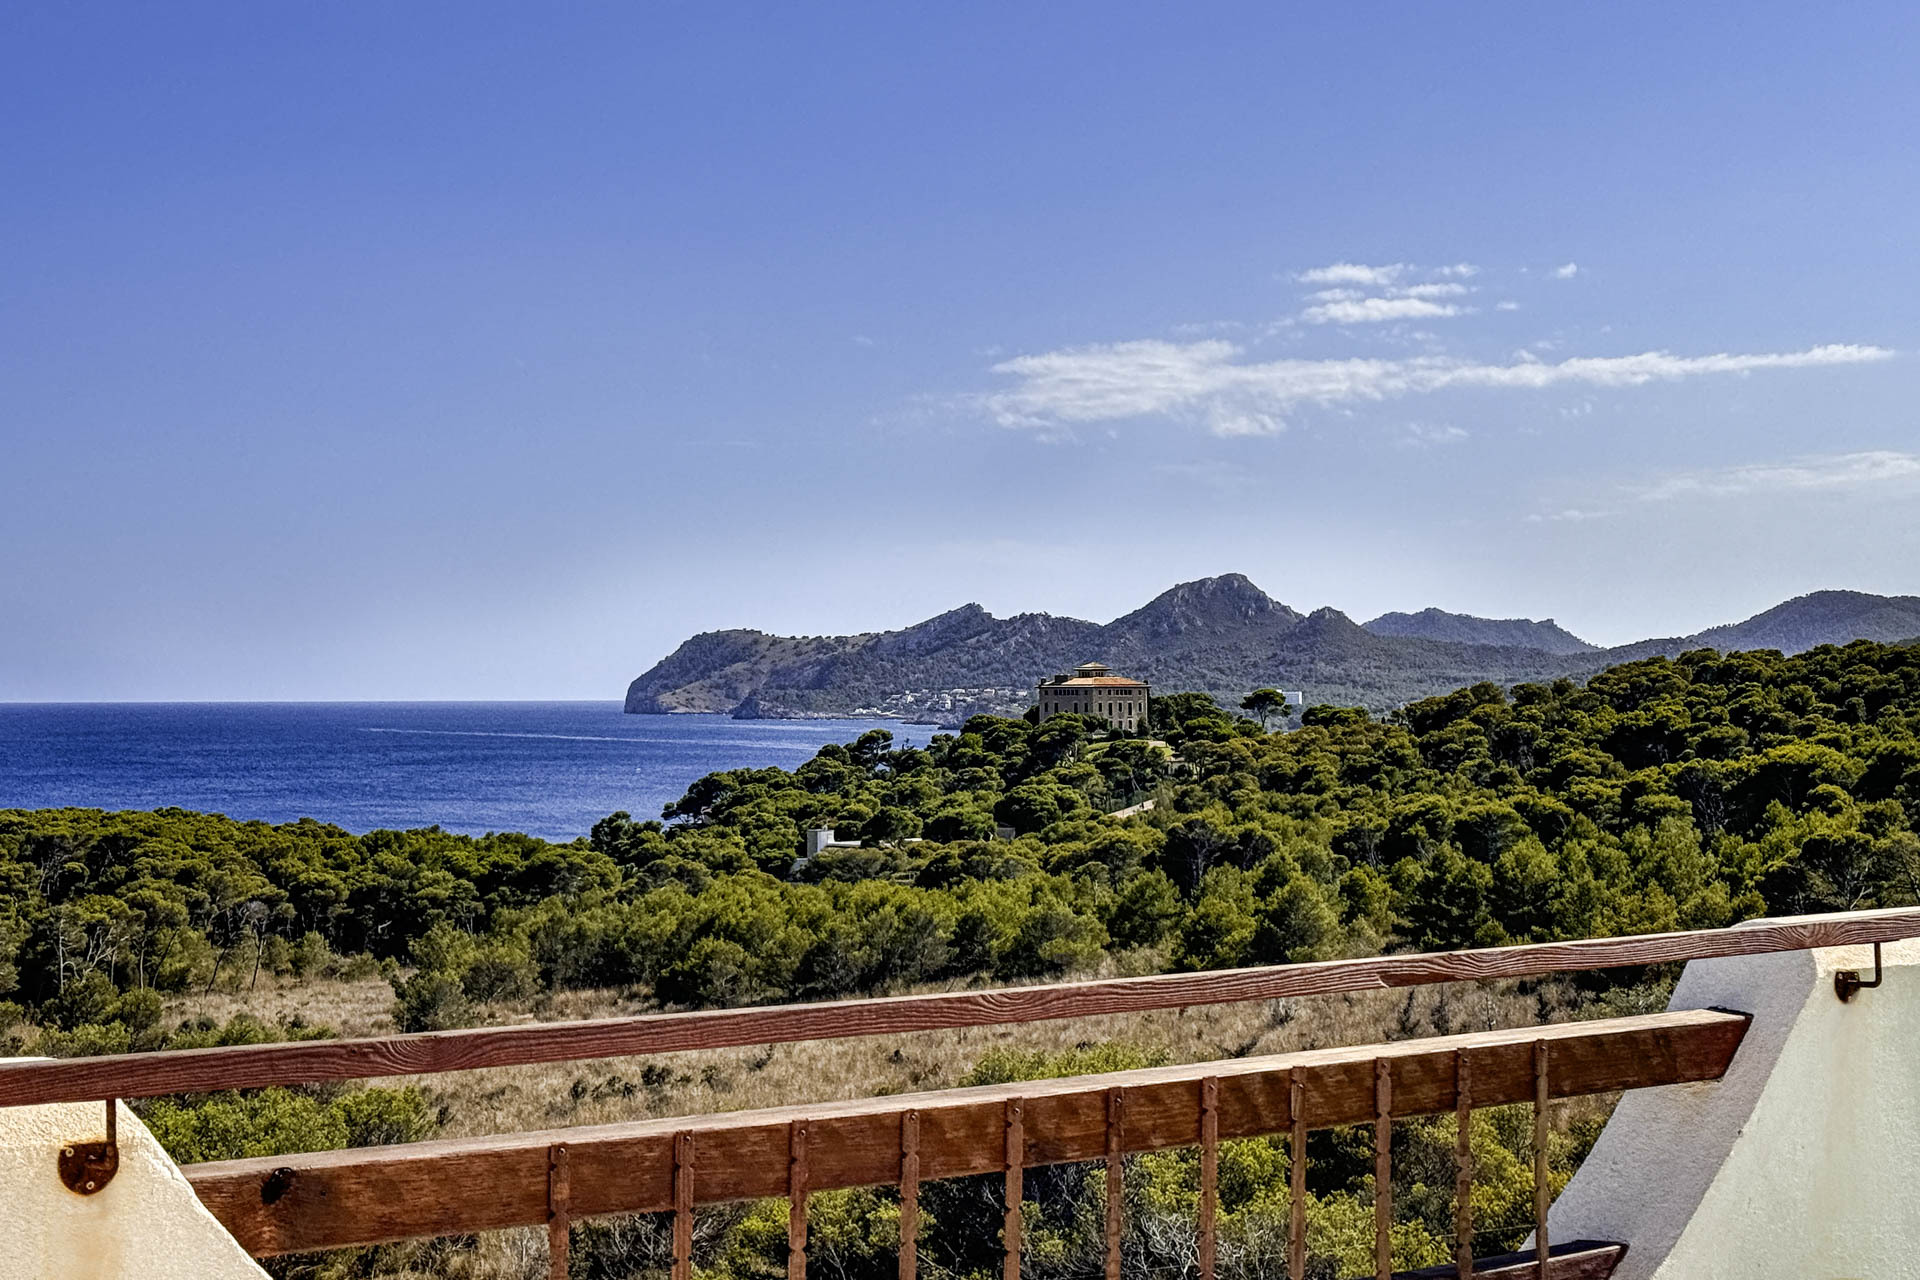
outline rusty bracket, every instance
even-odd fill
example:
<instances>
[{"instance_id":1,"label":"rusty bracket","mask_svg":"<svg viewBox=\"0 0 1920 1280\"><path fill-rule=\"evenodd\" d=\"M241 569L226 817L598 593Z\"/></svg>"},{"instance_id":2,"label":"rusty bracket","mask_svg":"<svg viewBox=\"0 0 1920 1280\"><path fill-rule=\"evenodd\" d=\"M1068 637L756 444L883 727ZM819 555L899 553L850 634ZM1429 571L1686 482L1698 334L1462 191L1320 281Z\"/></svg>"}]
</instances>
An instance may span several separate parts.
<instances>
[{"instance_id":1,"label":"rusty bracket","mask_svg":"<svg viewBox=\"0 0 1920 1280\"><path fill-rule=\"evenodd\" d=\"M58 1160L59 1177L68 1190L80 1195L92 1195L106 1186L117 1173L119 1162L117 1142L117 1099L106 1099L106 1137L104 1141L72 1143L62 1147Z\"/></svg>"},{"instance_id":2,"label":"rusty bracket","mask_svg":"<svg viewBox=\"0 0 1920 1280\"><path fill-rule=\"evenodd\" d=\"M1881 943L1875 941L1873 945L1874 967L1874 977L1870 980L1862 980L1859 970L1840 970L1834 974L1834 983L1836 995L1843 1003L1848 1002L1861 990L1876 988L1882 985L1884 976L1882 968Z\"/></svg>"}]
</instances>

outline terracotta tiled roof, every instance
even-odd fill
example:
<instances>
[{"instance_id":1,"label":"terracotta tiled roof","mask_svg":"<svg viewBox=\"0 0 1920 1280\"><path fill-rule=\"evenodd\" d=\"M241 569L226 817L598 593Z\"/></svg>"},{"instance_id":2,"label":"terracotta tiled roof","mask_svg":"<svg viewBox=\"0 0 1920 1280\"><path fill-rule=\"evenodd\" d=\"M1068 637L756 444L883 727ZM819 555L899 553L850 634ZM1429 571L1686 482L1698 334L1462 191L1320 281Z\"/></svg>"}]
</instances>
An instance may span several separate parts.
<instances>
[{"instance_id":1,"label":"terracotta tiled roof","mask_svg":"<svg viewBox=\"0 0 1920 1280\"><path fill-rule=\"evenodd\" d=\"M1105 687L1128 688L1147 688L1143 682L1120 677L1077 677L1060 682L1049 684L1045 687L1055 688L1068 687Z\"/></svg>"}]
</instances>

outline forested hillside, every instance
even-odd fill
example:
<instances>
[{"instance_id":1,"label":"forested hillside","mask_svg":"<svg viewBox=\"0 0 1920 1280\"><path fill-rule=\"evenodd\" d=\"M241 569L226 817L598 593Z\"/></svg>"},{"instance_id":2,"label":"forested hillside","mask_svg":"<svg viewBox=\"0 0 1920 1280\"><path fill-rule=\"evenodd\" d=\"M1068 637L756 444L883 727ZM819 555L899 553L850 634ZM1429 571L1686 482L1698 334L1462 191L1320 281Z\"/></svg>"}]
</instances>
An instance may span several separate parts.
<instances>
[{"instance_id":1,"label":"forested hillside","mask_svg":"<svg viewBox=\"0 0 1920 1280\"><path fill-rule=\"evenodd\" d=\"M1415 613L1388 612L1363 624L1365 629L1377 635L1411 636L1457 643L1531 648L1562 655L1595 652L1599 647L1572 634L1549 619L1492 619L1428 608Z\"/></svg>"},{"instance_id":2,"label":"forested hillside","mask_svg":"<svg viewBox=\"0 0 1920 1280\"><path fill-rule=\"evenodd\" d=\"M1017 978L1073 971L1115 948L1153 948L1170 966L1192 968L1310 958L1396 946L1439 947L1713 925L1756 914L1913 901L1920 870L1920 649L1860 643L1798 655L1696 653L1623 665L1580 685L1473 686L1378 721L1356 710L1311 708L1298 731L1270 734L1193 694L1155 699L1155 741L1099 738L1085 721L979 718L923 749L896 750L884 729L824 750L799 768L718 772L699 781L657 821L613 815L571 845L507 834L473 839L431 830L353 835L317 822L270 826L178 811L112 814L81 810L0 813L0 991L56 1027L111 1010L89 996L219 982L359 952L418 967L402 989L409 1025L444 1025L471 1016L470 1005L537 987L640 984L669 1004L726 1004L847 994L954 977ZM865 843L800 863L801 831L828 825ZM1118 821L1104 811L1151 795L1152 812ZM1015 828L1015 840L991 840L996 823Z\"/></svg>"}]
</instances>

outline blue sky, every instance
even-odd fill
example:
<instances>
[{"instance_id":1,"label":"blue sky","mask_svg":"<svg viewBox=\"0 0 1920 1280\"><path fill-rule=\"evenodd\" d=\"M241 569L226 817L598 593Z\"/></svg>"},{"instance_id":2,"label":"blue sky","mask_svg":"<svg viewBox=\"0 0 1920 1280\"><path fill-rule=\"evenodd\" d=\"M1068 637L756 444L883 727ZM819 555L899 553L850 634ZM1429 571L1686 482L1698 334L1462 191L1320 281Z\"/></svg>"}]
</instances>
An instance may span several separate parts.
<instances>
[{"instance_id":1,"label":"blue sky","mask_svg":"<svg viewBox=\"0 0 1920 1280\"><path fill-rule=\"evenodd\" d=\"M1238 570L1292 605L1548 616L1602 643L1700 629L1821 586L1920 592L1920 257L1914 253L1920 10L1900 4L1270 6L203 5L9 6L0 25L0 699L610 697L691 631L737 624L805 634L898 627L962 602L1110 619L1177 580Z\"/></svg>"}]
</instances>

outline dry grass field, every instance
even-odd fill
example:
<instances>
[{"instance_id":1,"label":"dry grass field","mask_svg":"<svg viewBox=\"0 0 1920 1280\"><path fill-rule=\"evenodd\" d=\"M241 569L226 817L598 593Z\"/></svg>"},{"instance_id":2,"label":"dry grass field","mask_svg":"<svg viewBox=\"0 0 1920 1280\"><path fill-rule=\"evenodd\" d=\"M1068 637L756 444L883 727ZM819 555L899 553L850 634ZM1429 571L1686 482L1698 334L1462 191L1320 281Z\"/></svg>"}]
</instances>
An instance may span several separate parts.
<instances>
[{"instance_id":1,"label":"dry grass field","mask_svg":"<svg viewBox=\"0 0 1920 1280\"><path fill-rule=\"evenodd\" d=\"M1015 1025L461 1072L404 1081L424 1088L441 1112L444 1136L457 1137L845 1099L953 1087L992 1050L1056 1052L1111 1042L1124 1043L1155 1059L1179 1063L1505 1028L1660 1007L1665 991L1655 987L1602 1005L1584 999L1567 983L1461 984ZM544 1232L515 1230L457 1242L428 1242L361 1252L350 1263L315 1260L275 1269L305 1276L475 1277L490 1280L532 1280L545 1274ZM390 1034L392 991L385 979L266 983L250 994L193 995L169 1003L167 1019L222 1018L244 1011L270 1020L297 1016L346 1036ZM578 990L543 999L528 1007L489 1009L490 1022L549 1021L648 1012L652 1006L628 993ZM1556 1108L1562 1126L1611 1107L1611 1099L1587 1099Z\"/></svg>"},{"instance_id":2,"label":"dry grass field","mask_svg":"<svg viewBox=\"0 0 1920 1280\"><path fill-rule=\"evenodd\" d=\"M1119 1041L1166 1062L1180 1063L1523 1026L1615 1011L1583 1002L1569 985L1553 982L1448 985L921 1033L480 1070L417 1078L445 1111L447 1137L758 1108L953 1087L982 1056L995 1049L1050 1052ZM169 1002L167 1022L247 1012L271 1021L294 1016L347 1037L392 1034L392 990L384 979L265 983L253 994L192 995ZM647 1002L613 991L573 991L518 1009L494 1008L488 1021L500 1024L616 1016L652 1011Z\"/></svg>"}]
</instances>

